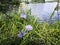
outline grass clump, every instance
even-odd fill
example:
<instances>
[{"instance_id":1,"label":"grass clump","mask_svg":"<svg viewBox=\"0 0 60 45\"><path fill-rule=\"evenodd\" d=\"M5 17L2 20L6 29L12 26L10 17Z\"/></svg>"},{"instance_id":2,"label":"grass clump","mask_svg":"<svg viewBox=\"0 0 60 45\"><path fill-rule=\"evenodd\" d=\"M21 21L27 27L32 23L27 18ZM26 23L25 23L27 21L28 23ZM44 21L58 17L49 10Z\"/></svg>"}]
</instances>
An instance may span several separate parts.
<instances>
[{"instance_id":1,"label":"grass clump","mask_svg":"<svg viewBox=\"0 0 60 45\"><path fill-rule=\"evenodd\" d=\"M29 15L29 13L28 12L24 13L20 13L15 12L14 14L11 14L7 16L5 14L1 13L0 14L0 45L60 45L60 27L59 29L60 26L57 21L56 21L51 24L47 23L49 22L41 23L37 22L37 18L33 17L35 16ZM30 26L26 28L25 26L27 25L31 25ZM22 29L24 31L22 34ZM22 16L20 15L22 14ZM25 32L25 33L24 34L24 32ZM18 36L18 34L19 34L19 35Z\"/></svg>"}]
</instances>

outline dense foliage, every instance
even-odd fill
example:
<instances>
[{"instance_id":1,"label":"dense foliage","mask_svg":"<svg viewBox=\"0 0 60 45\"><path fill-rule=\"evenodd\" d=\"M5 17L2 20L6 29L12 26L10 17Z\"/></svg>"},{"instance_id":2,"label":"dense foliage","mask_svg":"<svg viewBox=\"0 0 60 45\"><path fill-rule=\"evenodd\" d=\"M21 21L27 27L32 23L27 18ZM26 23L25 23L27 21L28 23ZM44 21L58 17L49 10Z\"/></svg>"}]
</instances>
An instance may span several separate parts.
<instances>
[{"instance_id":1,"label":"dense foliage","mask_svg":"<svg viewBox=\"0 0 60 45\"><path fill-rule=\"evenodd\" d=\"M20 4L21 0L0 0L0 12L4 12L4 13L8 10L9 10L10 5L13 5L10 7L14 8L12 6L16 5L17 6Z\"/></svg>"},{"instance_id":2,"label":"dense foliage","mask_svg":"<svg viewBox=\"0 0 60 45\"><path fill-rule=\"evenodd\" d=\"M30 2L35 3L33 2L41 3L45 3L45 0L33 0Z\"/></svg>"}]
</instances>

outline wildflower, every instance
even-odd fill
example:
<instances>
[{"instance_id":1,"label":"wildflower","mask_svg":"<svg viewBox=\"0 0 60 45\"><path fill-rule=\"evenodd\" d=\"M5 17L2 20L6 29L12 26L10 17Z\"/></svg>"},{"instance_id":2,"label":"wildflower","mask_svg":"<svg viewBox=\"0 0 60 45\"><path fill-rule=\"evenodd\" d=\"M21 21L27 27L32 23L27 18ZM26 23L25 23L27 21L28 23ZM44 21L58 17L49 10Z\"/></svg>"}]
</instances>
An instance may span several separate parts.
<instances>
[{"instance_id":1,"label":"wildflower","mask_svg":"<svg viewBox=\"0 0 60 45\"><path fill-rule=\"evenodd\" d=\"M26 15L25 14L21 14L20 17L21 18L22 18L26 19Z\"/></svg>"},{"instance_id":2,"label":"wildflower","mask_svg":"<svg viewBox=\"0 0 60 45\"><path fill-rule=\"evenodd\" d=\"M21 31L18 35L18 37L22 38L24 36L25 32L23 31Z\"/></svg>"},{"instance_id":3,"label":"wildflower","mask_svg":"<svg viewBox=\"0 0 60 45\"><path fill-rule=\"evenodd\" d=\"M25 27L27 31L29 31L33 29L34 28L30 25L26 25Z\"/></svg>"}]
</instances>

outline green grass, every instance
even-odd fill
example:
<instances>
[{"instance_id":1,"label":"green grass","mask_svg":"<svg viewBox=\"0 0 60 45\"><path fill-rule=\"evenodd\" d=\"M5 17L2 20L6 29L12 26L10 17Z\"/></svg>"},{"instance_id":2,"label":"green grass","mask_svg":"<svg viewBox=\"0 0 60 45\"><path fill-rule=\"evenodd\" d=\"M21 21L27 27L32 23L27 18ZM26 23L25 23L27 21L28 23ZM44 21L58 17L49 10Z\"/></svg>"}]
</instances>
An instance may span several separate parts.
<instances>
[{"instance_id":1,"label":"green grass","mask_svg":"<svg viewBox=\"0 0 60 45\"><path fill-rule=\"evenodd\" d=\"M21 13L14 12L16 13L12 14L10 14L7 18L5 14L1 13L0 14L0 45L60 45L60 20L58 25L58 21L53 22L55 23L50 24L47 22L43 23L39 23L37 22L37 18L34 18L34 16L29 15L29 12L26 12L27 18L28 19L21 19L20 16ZM21 33L22 28L23 30L25 26L29 24L30 25L32 25L33 29L34 30L28 31L27 31L23 38L19 38L18 35L20 31Z\"/></svg>"}]
</instances>

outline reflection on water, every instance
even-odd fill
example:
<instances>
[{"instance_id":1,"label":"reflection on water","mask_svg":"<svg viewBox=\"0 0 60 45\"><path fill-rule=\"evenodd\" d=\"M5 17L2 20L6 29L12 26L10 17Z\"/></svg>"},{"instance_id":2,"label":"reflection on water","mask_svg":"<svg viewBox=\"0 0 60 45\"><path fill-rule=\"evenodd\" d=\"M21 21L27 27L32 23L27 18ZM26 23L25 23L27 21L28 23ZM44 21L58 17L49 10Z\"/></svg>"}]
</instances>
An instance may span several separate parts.
<instances>
[{"instance_id":1,"label":"reflection on water","mask_svg":"<svg viewBox=\"0 0 60 45\"><path fill-rule=\"evenodd\" d=\"M26 4L28 5L24 4L26 5L25 9L23 5L23 9L26 13L26 9L27 10L31 8L31 14L35 16L36 17L38 17L39 22L41 20L46 21L50 19L50 17L52 14L54 10L57 6L57 2L53 2L55 3L45 3L33 4ZM58 20L58 14L56 10L54 13L54 15L52 19L53 20Z\"/></svg>"}]
</instances>

